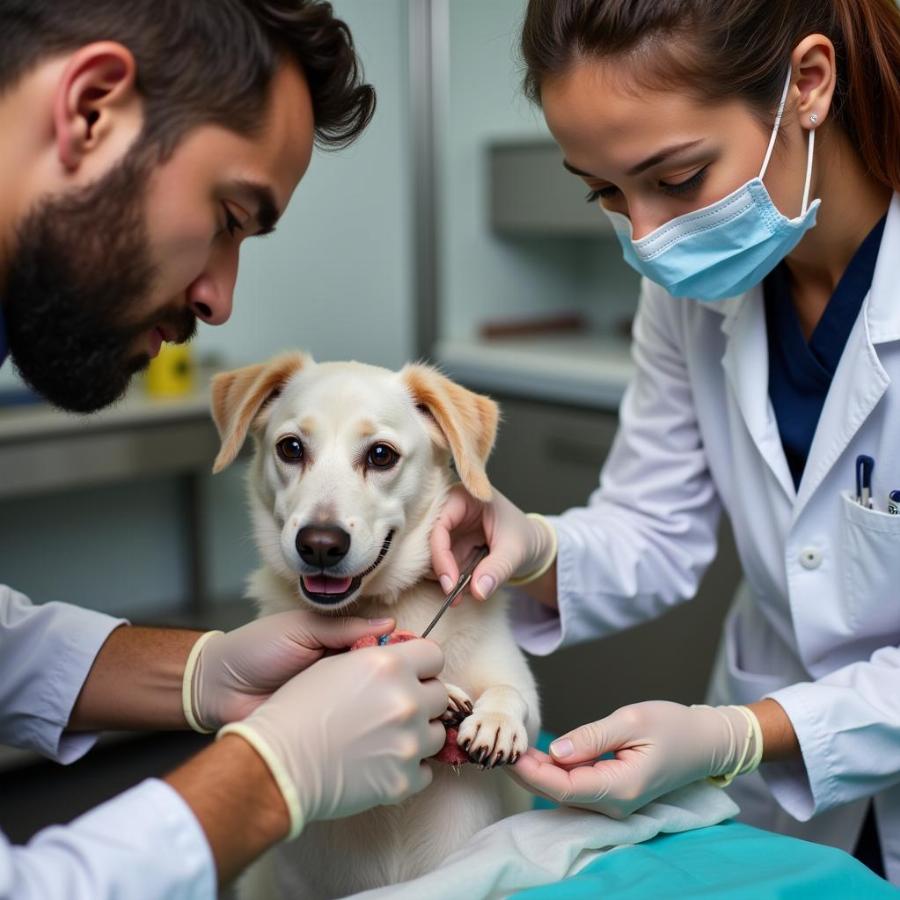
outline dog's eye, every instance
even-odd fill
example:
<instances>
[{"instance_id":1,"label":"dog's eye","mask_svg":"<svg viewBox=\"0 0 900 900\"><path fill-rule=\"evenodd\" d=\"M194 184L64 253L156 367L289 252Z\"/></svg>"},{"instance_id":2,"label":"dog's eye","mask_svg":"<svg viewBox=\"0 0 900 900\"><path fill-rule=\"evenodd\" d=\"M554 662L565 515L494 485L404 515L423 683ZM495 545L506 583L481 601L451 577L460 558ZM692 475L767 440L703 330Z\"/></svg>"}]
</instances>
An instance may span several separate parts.
<instances>
[{"instance_id":1,"label":"dog's eye","mask_svg":"<svg viewBox=\"0 0 900 900\"><path fill-rule=\"evenodd\" d=\"M367 460L369 465L374 468L383 469L388 469L394 466L399 459L399 453L387 444L375 444L369 451Z\"/></svg>"},{"instance_id":2,"label":"dog's eye","mask_svg":"<svg viewBox=\"0 0 900 900\"><path fill-rule=\"evenodd\" d=\"M302 461L304 454L304 450L303 445L299 439L295 437L287 437L278 442L276 446L278 455L284 462L293 463Z\"/></svg>"}]
</instances>

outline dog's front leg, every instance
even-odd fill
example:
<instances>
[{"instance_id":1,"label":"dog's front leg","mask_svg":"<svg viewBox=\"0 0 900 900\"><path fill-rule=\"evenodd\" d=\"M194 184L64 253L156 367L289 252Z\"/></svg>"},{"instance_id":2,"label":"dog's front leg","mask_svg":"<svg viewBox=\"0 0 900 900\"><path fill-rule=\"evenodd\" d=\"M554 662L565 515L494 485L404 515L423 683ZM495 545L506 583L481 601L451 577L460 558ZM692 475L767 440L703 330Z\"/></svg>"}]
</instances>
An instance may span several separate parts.
<instances>
[{"instance_id":1,"label":"dog's front leg","mask_svg":"<svg viewBox=\"0 0 900 900\"><path fill-rule=\"evenodd\" d=\"M528 747L528 736L525 723L528 715L528 704L520 692L514 686L501 684L487 688L475 702L472 714L465 719L459 727L458 744L468 755L472 762L489 768L506 763L514 763Z\"/></svg>"}]
</instances>

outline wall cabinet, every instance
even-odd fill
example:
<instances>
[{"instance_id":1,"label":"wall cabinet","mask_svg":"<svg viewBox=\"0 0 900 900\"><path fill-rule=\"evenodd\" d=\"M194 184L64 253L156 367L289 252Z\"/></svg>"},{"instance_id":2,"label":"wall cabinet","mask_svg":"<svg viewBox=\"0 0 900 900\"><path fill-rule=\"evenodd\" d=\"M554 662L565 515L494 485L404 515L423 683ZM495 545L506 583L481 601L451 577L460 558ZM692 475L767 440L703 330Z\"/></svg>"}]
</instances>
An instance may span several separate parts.
<instances>
[{"instance_id":1,"label":"wall cabinet","mask_svg":"<svg viewBox=\"0 0 900 900\"><path fill-rule=\"evenodd\" d=\"M551 235L571 237L598 236L615 237L610 221L596 207L583 202L586 191L584 183L563 168L563 154L555 142L548 140L499 141L491 143L488 149L490 176L491 224L495 232L508 236Z\"/></svg>"}]
</instances>

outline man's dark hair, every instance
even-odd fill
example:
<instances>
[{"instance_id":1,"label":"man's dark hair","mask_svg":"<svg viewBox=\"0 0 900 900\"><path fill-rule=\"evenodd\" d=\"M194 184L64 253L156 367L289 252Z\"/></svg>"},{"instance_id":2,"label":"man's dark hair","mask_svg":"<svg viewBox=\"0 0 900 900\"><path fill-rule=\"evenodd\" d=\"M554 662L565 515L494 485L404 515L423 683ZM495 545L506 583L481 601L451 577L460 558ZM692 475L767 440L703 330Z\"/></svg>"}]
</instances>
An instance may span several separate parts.
<instances>
[{"instance_id":1,"label":"man's dark hair","mask_svg":"<svg viewBox=\"0 0 900 900\"><path fill-rule=\"evenodd\" d=\"M348 26L335 17L330 3L317 0L0 0L0 94L11 89L21 77L42 60L99 40L112 40L129 48L137 62L137 88L145 104L144 141L158 148L162 156L168 156L188 130L203 124L217 124L242 134L251 134L262 125L270 83L283 60L294 61L304 73L311 93L317 143L324 148L341 148L352 142L368 125L375 108L375 91L364 80Z\"/></svg>"}]
</instances>

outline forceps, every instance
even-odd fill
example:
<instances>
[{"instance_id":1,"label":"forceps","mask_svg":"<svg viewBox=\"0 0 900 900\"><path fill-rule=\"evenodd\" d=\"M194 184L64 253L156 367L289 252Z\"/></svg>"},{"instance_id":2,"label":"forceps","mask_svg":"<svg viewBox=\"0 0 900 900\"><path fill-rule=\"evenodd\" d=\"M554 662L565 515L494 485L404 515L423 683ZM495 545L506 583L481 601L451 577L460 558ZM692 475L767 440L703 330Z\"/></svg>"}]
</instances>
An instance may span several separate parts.
<instances>
[{"instance_id":1,"label":"forceps","mask_svg":"<svg viewBox=\"0 0 900 900\"><path fill-rule=\"evenodd\" d=\"M475 548L470 558L461 571L459 578L455 586L447 596L441 608L422 634L422 638L426 637L435 626L453 602L465 588L469 585L475 568L489 554L489 548L483 545Z\"/></svg>"}]
</instances>

